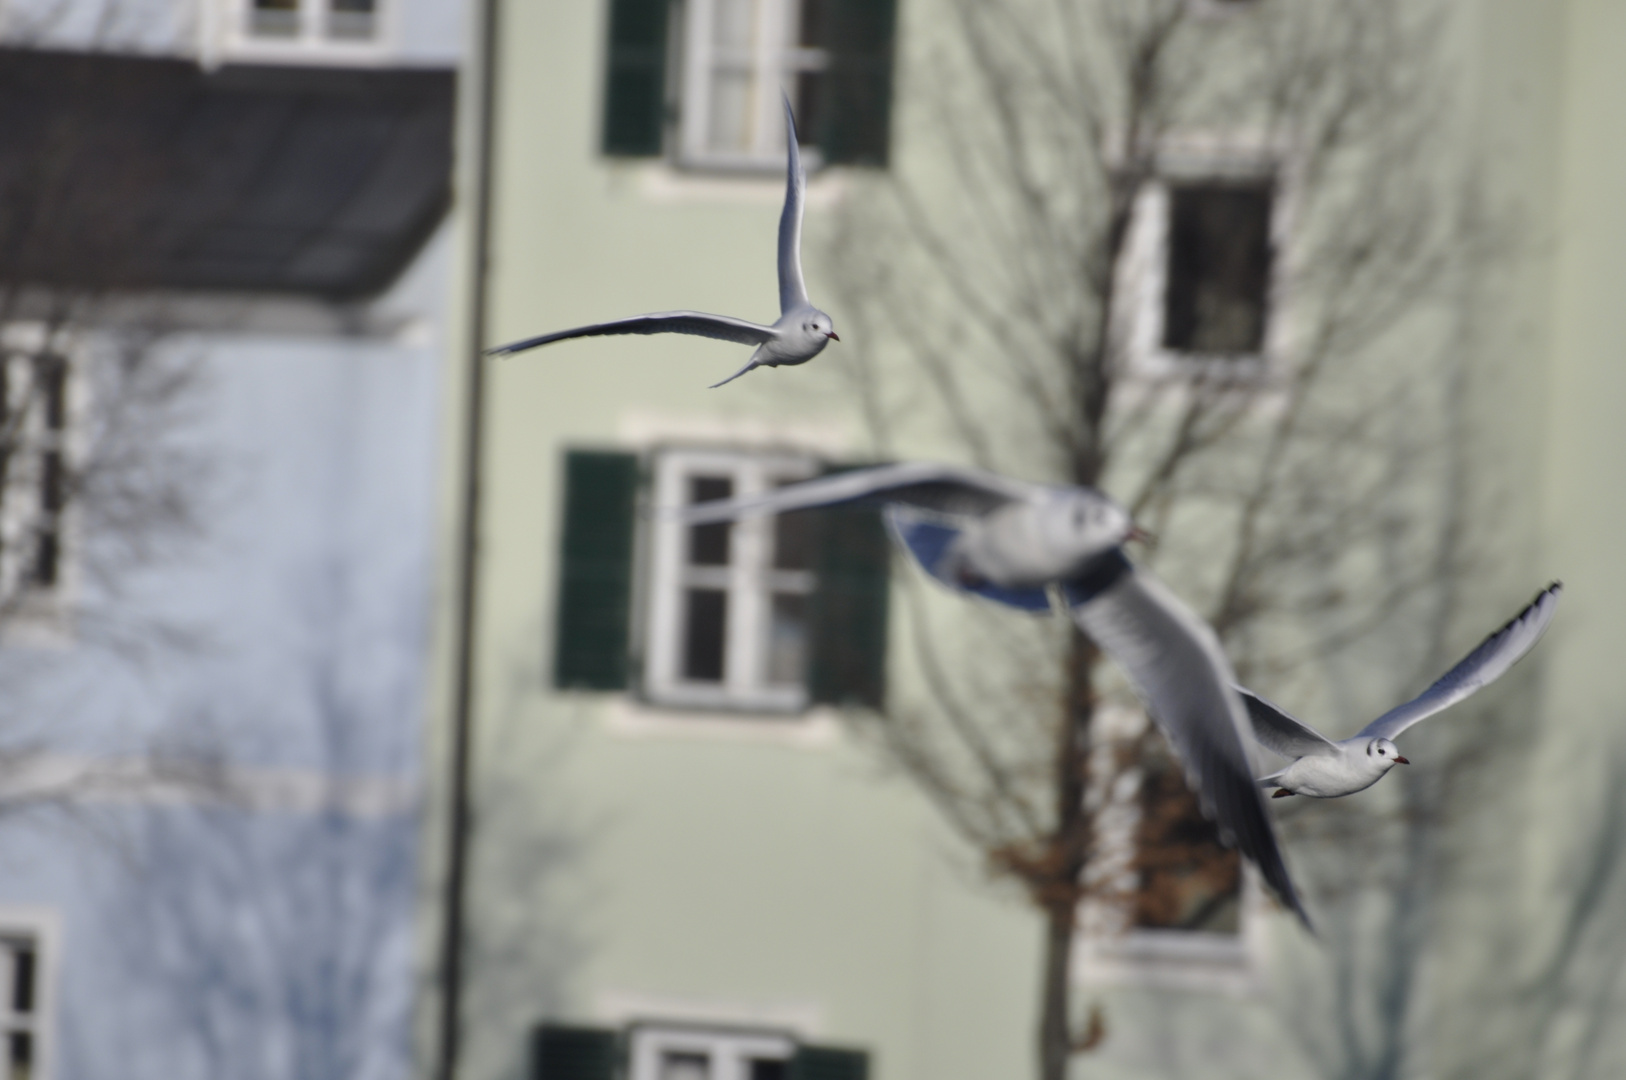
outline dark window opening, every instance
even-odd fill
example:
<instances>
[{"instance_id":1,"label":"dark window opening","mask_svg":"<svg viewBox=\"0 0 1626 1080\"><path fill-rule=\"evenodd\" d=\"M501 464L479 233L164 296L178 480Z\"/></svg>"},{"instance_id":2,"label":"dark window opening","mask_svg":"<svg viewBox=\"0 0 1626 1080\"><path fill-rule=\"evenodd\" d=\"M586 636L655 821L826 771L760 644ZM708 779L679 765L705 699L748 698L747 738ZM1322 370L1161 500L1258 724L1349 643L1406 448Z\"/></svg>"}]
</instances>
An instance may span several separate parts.
<instances>
[{"instance_id":1,"label":"dark window opening","mask_svg":"<svg viewBox=\"0 0 1626 1080\"><path fill-rule=\"evenodd\" d=\"M8 1080L29 1080L33 1058L33 1041L31 1033L13 1031L8 1036Z\"/></svg>"},{"instance_id":2,"label":"dark window opening","mask_svg":"<svg viewBox=\"0 0 1626 1080\"><path fill-rule=\"evenodd\" d=\"M9 431L12 419L10 388L11 358L0 356L0 431ZM6 488L6 479L14 445L14 437L2 437L0 441L0 507L3 507Z\"/></svg>"},{"instance_id":3,"label":"dark window opening","mask_svg":"<svg viewBox=\"0 0 1626 1080\"><path fill-rule=\"evenodd\" d=\"M43 414L46 427L53 432L63 431L66 425L66 386L67 364L61 357L46 356L35 359L35 376L43 406Z\"/></svg>"},{"instance_id":4,"label":"dark window opening","mask_svg":"<svg viewBox=\"0 0 1626 1080\"><path fill-rule=\"evenodd\" d=\"M789 1080L789 1062L783 1059L766 1059L754 1058L749 1060L748 1067L748 1080Z\"/></svg>"},{"instance_id":5,"label":"dark window opening","mask_svg":"<svg viewBox=\"0 0 1626 1080\"><path fill-rule=\"evenodd\" d=\"M37 529L32 578L34 585L44 588L55 585L58 579L60 558L60 514L65 502L65 483L62 453L52 449L41 454L40 494L41 521Z\"/></svg>"},{"instance_id":6,"label":"dark window opening","mask_svg":"<svg viewBox=\"0 0 1626 1080\"><path fill-rule=\"evenodd\" d=\"M1260 353L1265 340L1272 259L1270 232L1273 190L1267 183L1246 185L1228 184L1180 185L1171 189L1163 337L1163 347L1177 352L1227 355Z\"/></svg>"},{"instance_id":7,"label":"dark window opening","mask_svg":"<svg viewBox=\"0 0 1626 1080\"><path fill-rule=\"evenodd\" d=\"M724 566L730 562L730 540L732 529L731 523L719 522L691 526L689 540L689 563L698 566ZM696 476L690 479L690 503L700 503L730 498L733 492L732 478Z\"/></svg>"},{"instance_id":8,"label":"dark window opening","mask_svg":"<svg viewBox=\"0 0 1626 1080\"><path fill-rule=\"evenodd\" d=\"M816 518L806 510L777 515L773 522L774 541L773 568L781 570L809 570L813 568L817 543Z\"/></svg>"},{"instance_id":9,"label":"dark window opening","mask_svg":"<svg viewBox=\"0 0 1626 1080\"><path fill-rule=\"evenodd\" d=\"M35 954L33 949L26 947L18 947L13 949L13 975L11 991L11 1011L18 1014L28 1014L34 1010L36 969Z\"/></svg>"},{"instance_id":10,"label":"dark window opening","mask_svg":"<svg viewBox=\"0 0 1626 1080\"><path fill-rule=\"evenodd\" d=\"M58 533L53 529L41 529L36 536L35 558L32 576L34 585L41 588L48 588L55 585L58 577L60 558L60 542Z\"/></svg>"},{"instance_id":11,"label":"dark window opening","mask_svg":"<svg viewBox=\"0 0 1626 1080\"><path fill-rule=\"evenodd\" d=\"M821 109L824 80L822 71L803 70L797 73L794 101L798 128L798 142L803 146L817 143L817 133L821 131L824 117ZM814 49L823 48L828 36L825 0L801 0L797 43L801 48Z\"/></svg>"},{"instance_id":12,"label":"dark window opening","mask_svg":"<svg viewBox=\"0 0 1626 1080\"><path fill-rule=\"evenodd\" d=\"M723 682L726 633L727 593L717 589L687 589L686 594L686 611L684 623L684 677L693 681Z\"/></svg>"}]
</instances>

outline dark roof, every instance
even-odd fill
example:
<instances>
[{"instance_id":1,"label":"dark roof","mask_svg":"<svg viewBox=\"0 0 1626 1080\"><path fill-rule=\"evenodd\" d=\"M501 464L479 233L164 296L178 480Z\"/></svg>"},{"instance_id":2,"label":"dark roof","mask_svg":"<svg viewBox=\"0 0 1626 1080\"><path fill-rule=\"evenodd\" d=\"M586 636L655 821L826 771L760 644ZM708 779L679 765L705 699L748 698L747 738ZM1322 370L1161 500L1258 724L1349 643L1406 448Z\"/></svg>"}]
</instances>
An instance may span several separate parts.
<instances>
[{"instance_id":1,"label":"dark roof","mask_svg":"<svg viewBox=\"0 0 1626 1080\"><path fill-rule=\"evenodd\" d=\"M454 76L450 70L235 66L207 72L184 60L0 48L0 284L39 284L70 288L256 290L313 294L336 299L375 294L404 269L443 215L450 197Z\"/></svg>"}]
</instances>

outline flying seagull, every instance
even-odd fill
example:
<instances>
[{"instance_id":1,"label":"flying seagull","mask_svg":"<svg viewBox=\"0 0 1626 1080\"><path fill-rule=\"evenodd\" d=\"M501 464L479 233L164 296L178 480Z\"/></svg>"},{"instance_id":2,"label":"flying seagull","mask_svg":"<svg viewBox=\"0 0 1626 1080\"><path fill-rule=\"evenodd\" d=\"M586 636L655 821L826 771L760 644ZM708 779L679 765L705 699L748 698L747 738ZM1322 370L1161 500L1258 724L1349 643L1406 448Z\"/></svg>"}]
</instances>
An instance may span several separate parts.
<instances>
[{"instance_id":1,"label":"flying seagull","mask_svg":"<svg viewBox=\"0 0 1626 1080\"><path fill-rule=\"evenodd\" d=\"M802 365L820 353L831 340L839 341L830 316L813 306L807 295L801 268L800 245L806 179L800 160L797 134L788 96L784 100L787 130L787 184L778 237L778 273L781 315L772 325L763 325L736 318L686 310L653 313L536 336L486 350L489 355L508 355L562 340L605 335L674 333L701 336L757 346L746 366L711 387L719 387L758 367Z\"/></svg>"},{"instance_id":2,"label":"flying seagull","mask_svg":"<svg viewBox=\"0 0 1626 1080\"><path fill-rule=\"evenodd\" d=\"M1556 581L1536 596L1520 613L1483 642L1417 697L1386 712L1352 737L1336 743L1258 695L1239 687L1257 740L1272 751L1294 759L1290 765L1256 781L1263 786L1277 786L1273 798L1298 794L1325 799L1359 792L1379 781L1395 764L1410 764L1391 740L1416 723L1468 697L1501 676L1535 646L1554 616L1562 586Z\"/></svg>"},{"instance_id":3,"label":"flying seagull","mask_svg":"<svg viewBox=\"0 0 1626 1080\"><path fill-rule=\"evenodd\" d=\"M1075 576L1093 560L1137 533L1126 510L1094 488L1035 485L973 468L917 462L858 469L789 485L763 495L693 504L677 511L684 523L695 524L861 501L884 502L904 516L888 513L895 531L903 521L920 543L942 542L932 561L960 587L1030 610L1051 610L1045 585Z\"/></svg>"},{"instance_id":4,"label":"flying seagull","mask_svg":"<svg viewBox=\"0 0 1626 1080\"><path fill-rule=\"evenodd\" d=\"M765 495L691 505L678 512L684 522L699 523L867 500L885 502L889 533L931 576L951 588L1034 613L1051 612L1053 591L1082 629L1125 670L1155 720L1179 754L1205 812L1259 869L1274 892L1309 925L1287 870L1247 754L1247 713L1232 685L1235 679L1211 630L1151 575L1130 565L1119 545L1138 534L1125 510L1094 488L1038 486L978 470L930 463L907 463L852 471L787 486Z\"/></svg>"}]
</instances>

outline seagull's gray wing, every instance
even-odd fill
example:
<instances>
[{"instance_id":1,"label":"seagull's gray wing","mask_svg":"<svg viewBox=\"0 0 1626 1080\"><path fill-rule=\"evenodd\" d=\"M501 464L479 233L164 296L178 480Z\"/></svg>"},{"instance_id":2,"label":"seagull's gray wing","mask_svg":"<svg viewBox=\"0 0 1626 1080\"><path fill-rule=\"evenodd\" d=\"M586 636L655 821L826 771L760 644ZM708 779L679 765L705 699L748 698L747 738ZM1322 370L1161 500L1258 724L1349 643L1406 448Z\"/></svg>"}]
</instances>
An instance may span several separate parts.
<instances>
[{"instance_id":1,"label":"seagull's gray wing","mask_svg":"<svg viewBox=\"0 0 1626 1080\"><path fill-rule=\"evenodd\" d=\"M803 279L800 257L800 243L805 195L805 176L799 156L799 142L792 110L788 95L784 95L787 135L787 184L778 237L778 272L781 315L810 305Z\"/></svg>"},{"instance_id":2,"label":"seagull's gray wing","mask_svg":"<svg viewBox=\"0 0 1626 1080\"><path fill-rule=\"evenodd\" d=\"M1379 737L1392 739L1419 721L1468 697L1501 676L1536 644L1553 618L1562 588L1561 582L1553 582L1516 616L1482 643L1417 697L1387 712L1366 726L1356 737Z\"/></svg>"},{"instance_id":3,"label":"seagull's gray wing","mask_svg":"<svg viewBox=\"0 0 1626 1080\"><path fill-rule=\"evenodd\" d=\"M683 521L694 524L727 520L756 514L777 513L868 499L906 503L942 513L961 515L978 515L1013 501L1034 497L1044 489L980 470L940 464L915 462L852 470L789 485L763 495L707 502L682 508L678 513Z\"/></svg>"},{"instance_id":4,"label":"seagull's gray wing","mask_svg":"<svg viewBox=\"0 0 1626 1080\"><path fill-rule=\"evenodd\" d=\"M1234 677L1211 629L1147 572L1136 569L1096 597L1071 609L1077 625L1126 672L1149 712L1180 757L1190 786L1225 838L1256 864L1275 894L1309 926L1309 920L1294 889L1245 749L1247 719L1241 700L1233 689Z\"/></svg>"},{"instance_id":5,"label":"seagull's gray wing","mask_svg":"<svg viewBox=\"0 0 1626 1080\"><path fill-rule=\"evenodd\" d=\"M744 344L760 344L777 336L777 331L770 327L735 318L691 311L673 311L648 314L546 334L487 349L487 355L508 355L562 340L594 336L673 333L701 336Z\"/></svg>"},{"instance_id":6,"label":"seagull's gray wing","mask_svg":"<svg viewBox=\"0 0 1626 1080\"><path fill-rule=\"evenodd\" d=\"M1338 752L1336 744L1262 697L1238 685L1237 690L1247 711L1255 739L1262 745L1276 753L1293 758L1320 755L1332 755Z\"/></svg>"}]
</instances>

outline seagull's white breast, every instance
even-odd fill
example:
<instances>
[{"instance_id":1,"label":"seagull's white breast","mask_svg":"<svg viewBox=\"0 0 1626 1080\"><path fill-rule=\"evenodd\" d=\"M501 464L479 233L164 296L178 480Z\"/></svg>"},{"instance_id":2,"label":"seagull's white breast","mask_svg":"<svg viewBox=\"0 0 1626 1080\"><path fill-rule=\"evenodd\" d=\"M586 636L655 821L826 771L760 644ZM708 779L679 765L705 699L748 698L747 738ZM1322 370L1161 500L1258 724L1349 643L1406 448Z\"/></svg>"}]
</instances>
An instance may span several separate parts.
<instances>
[{"instance_id":1,"label":"seagull's white breast","mask_svg":"<svg viewBox=\"0 0 1626 1080\"><path fill-rule=\"evenodd\" d=\"M1358 748L1340 742L1337 754L1320 754L1303 757L1279 774L1277 782L1282 787L1301 795L1324 798L1338 797L1360 791L1376 783L1395 763L1390 759L1376 759L1365 753L1366 739L1361 739Z\"/></svg>"}]
</instances>

